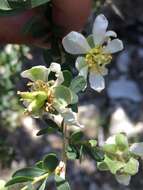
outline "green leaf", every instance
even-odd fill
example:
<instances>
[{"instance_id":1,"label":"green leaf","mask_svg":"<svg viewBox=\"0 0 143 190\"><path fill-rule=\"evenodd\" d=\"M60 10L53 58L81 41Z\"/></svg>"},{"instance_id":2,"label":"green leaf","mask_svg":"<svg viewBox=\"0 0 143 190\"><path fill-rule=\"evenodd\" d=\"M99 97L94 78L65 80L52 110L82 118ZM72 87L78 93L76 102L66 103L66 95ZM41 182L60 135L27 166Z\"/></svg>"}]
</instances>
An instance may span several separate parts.
<instances>
[{"instance_id":1,"label":"green leaf","mask_svg":"<svg viewBox=\"0 0 143 190\"><path fill-rule=\"evenodd\" d=\"M79 76L75 77L71 82L70 89L76 93L77 93L85 89L86 85L86 82L84 78L85 77Z\"/></svg>"},{"instance_id":2,"label":"green leaf","mask_svg":"<svg viewBox=\"0 0 143 190\"><path fill-rule=\"evenodd\" d=\"M78 104L77 103L75 104L70 105L70 109L71 108L73 112L78 113Z\"/></svg>"},{"instance_id":3,"label":"green leaf","mask_svg":"<svg viewBox=\"0 0 143 190\"><path fill-rule=\"evenodd\" d=\"M24 0L26 1L22 0L17 1L13 0L15 1L7 0L8 4L11 10L12 9L24 9L29 8L30 3L29 5L30 1L31 0Z\"/></svg>"},{"instance_id":4,"label":"green leaf","mask_svg":"<svg viewBox=\"0 0 143 190\"><path fill-rule=\"evenodd\" d=\"M37 133L37 137L38 136L46 134L52 134L58 132L60 132L60 128L59 127L54 121L49 119L50 120L46 120L47 127L43 129L42 129Z\"/></svg>"},{"instance_id":5,"label":"green leaf","mask_svg":"<svg viewBox=\"0 0 143 190\"><path fill-rule=\"evenodd\" d=\"M79 154L79 158L80 162L82 161L83 151L83 145L80 146Z\"/></svg>"},{"instance_id":6,"label":"green leaf","mask_svg":"<svg viewBox=\"0 0 143 190\"><path fill-rule=\"evenodd\" d=\"M50 2L50 0L29 0L30 4L31 4L31 8L36 7L40 5L44 4L48 2Z\"/></svg>"},{"instance_id":7,"label":"green leaf","mask_svg":"<svg viewBox=\"0 0 143 190\"><path fill-rule=\"evenodd\" d=\"M16 177L7 182L5 186L7 187L18 183L22 183L26 182L33 181L33 178L31 177L25 177L21 176L23 177Z\"/></svg>"},{"instance_id":8,"label":"green leaf","mask_svg":"<svg viewBox=\"0 0 143 190\"><path fill-rule=\"evenodd\" d=\"M9 10L10 8L9 4L7 0L0 0L0 9L2 9Z\"/></svg>"},{"instance_id":9,"label":"green leaf","mask_svg":"<svg viewBox=\"0 0 143 190\"><path fill-rule=\"evenodd\" d=\"M74 143L78 141L81 141L84 135L82 131L77 131L79 132L74 132L71 136L70 138L73 143L74 141Z\"/></svg>"},{"instance_id":10,"label":"green leaf","mask_svg":"<svg viewBox=\"0 0 143 190\"><path fill-rule=\"evenodd\" d=\"M134 175L138 172L139 164L138 160L134 159L135 158L130 158L130 160L128 161L123 169L123 171L127 174Z\"/></svg>"},{"instance_id":11,"label":"green leaf","mask_svg":"<svg viewBox=\"0 0 143 190\"><path fill-rule=\"evenodd\" d=\"M58 102L60 104L66 107L67 105L71 104L72 98L72 96L71 91L66 87L61 85L57 87L55 87L55 89L54 94L55 98Z\"/></svg>"},{"instance_id":12,"label":"green leaf","mask_svg":"<svg viewBox=\"0 0 143 190\"><path fill-rule=\"evenodd\" d=\"M76 93L72 91L71 92L71 104L75 104L78 103L78 97Z\"/></svg>"},{"instance_id":13,"label":"green leaf","mask_svg":"<svg viewBox=\"0 0 143 190\"><path fill-rule=\"evenodd\" d=\"M36 167L40 169L43 169L43 161L39 161L35 164L35 168Z\"/></svg>"},{"instance_id":14,"label":"green leaf","mask_svg":"<svg viewBox=\"0 0 143 190\"><path fill-rule=\"evenodd\" d=\"M90 143L91 147L96 147L97 145L97 140L92 140L94 139L90 140L89 141L89 145Z\"/></svg>"},{"instance_id":15,"label":"green leaf","mask_svg":"<svg viewBox=\"0 0 143 190\"><path fill-rule=\"evenodd\" d=\"M104 162L98 162L97 164L97 168L102 171L108 171L109 169L107 164L105 163L107 162L102 161Z\"/></svg>"},{"instance_id":16,"label":"green leaf","mask_svg":"<svg viewBox=\"0 0 143 190\"><path fill-rule=\"evenodd\" d=\"M89 156L93 159L98 162L100 162L104 160L104 152L100 149L96 147L90 147L85 145L84 148L85 153L89 154Z\"/></svg>"},{"instance_id":17,"label":"green leaf","mask_svg":"<svg viewBox=\"0 0 143 190\"><path fill-rule=\"evenodd\" d=\"M104 158L104 152L98 148L97 147L93 147L91 150L94 158L96 161L102 161Z\"/></svg>"},{"instance_id":18,"label":"green leaf","mask_svg":"<svg viewBox=\"0 0 143 190\"><path fill-rule=\"evenodd\" d=\"M49 2L51 0L24 0L26 1L22 0L0 0L0 9L6 10L15 9L22 9L33 8Z\"/></svg>"},{"instance_id":19,"label":"green leaf","mask_svg":"<svg viewBox=\"0 0 143 190\"><path fill-rule=\"evenodd\" d=\"M36 135L39 136L46 134L54 134L59 130L51 127L46 127L48 128L45 128L39 131Z\"/></svg>"},{"instance_id":20,"label":"green leaf","mask_svg":"<svg viewBox=\"0 0 143 190\"><path fill-rule=\"evenodd\" d=\"M45 180L44 181L40 187L40 188L37 189L40 190L45 190L46 186L47 179Z\"/></svg>"},{"instance_id":21,"label":"green leaf","mask_svg":"<svg viewBox=\"0 0 143 190\"><path fill-rule=\"evenodd\" d=\"M64 70L63 73L64 79L64 83L63 81L62 85L69 87L71 83L72 79L72 73L70 71L66 70Z\"/></svg>"},{"instance_id":22,"label":"green leaf","mask_svg":"<svg viewBox=\"0 0 143 190\"><path fill-rule=\"evenodd\" d=\"M59 129L59 125L57 123L50 119L46 120L46 125L49 127L56 128L54 129Z\"/></svg>"},{"instance_id":23,"label":"green leaf","mask_svg":"<svg viewBox=\"0 0 143 190\"><path fill-rule=\"evenodd\" d=\"M115 138L115 140L116 144L120 150L124 150L128 148L128 141L127 137L123 134L119 133L121 134L117 134Z\"/></svg>"},{"instance_id":24,"label":"green leaf","mask_svg":"<svg viewBox=\"0 0 143 190\"><path fill-rule=\"evenodd\" d=\"M76 148L74 146L70 145L67 147L67 152L66 153L67 157L71 160L75 160L79 158L79 153L78 153Z\"/></svg>"},{"instance_id":25,"label":"green leaf","mask_svg":"<svg viewBox=\"0 0 143 190\"><path fill-rule=\"evenodd\" d=\"M47 155L46 155L43 160L43 168L49 172L53 172L56 168L57 167L59 162L57 157L56 154L52 153Z\"/></svg>"},{"instance_id":26,"label":"green leaf","mask_svg":"<svg viewBox=\"0 0 143 190\"><path fill-rule=\"evenodd\" d=\"M64 179L57 175L55 175L55 179L56 185L57 190L71 190L71 189L68 182Z\"/></svg>"},{"instance_id":27,"label":"green leaf","mask_svg":"<svg viewBox=\"0 0 143 190\"><path fill-rule=\"evenodd\" d=\"M24 168L19 170L14 173L12 177L14 178L17 177L23 177L21 176L26 177L34 177L32 178L40 176L45 173L44 172L42 169L41 169L33 167L28 167L30 168Z\"/></svg>"}]
</instances>

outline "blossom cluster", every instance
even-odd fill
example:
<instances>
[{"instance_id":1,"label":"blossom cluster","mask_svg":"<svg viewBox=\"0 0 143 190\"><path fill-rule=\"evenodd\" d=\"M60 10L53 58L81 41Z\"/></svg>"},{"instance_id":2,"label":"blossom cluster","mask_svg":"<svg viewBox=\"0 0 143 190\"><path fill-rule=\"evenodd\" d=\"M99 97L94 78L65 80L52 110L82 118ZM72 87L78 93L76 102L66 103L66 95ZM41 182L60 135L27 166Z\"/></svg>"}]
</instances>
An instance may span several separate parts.
<instances>
[{"instance_id":1,"label":"blossom cluster","mask_svg":"<svg viewBox=\"0 0 143 190\"><path fill-rule=\"evenodd\" d=\"M92 34L86 38L80 33L73 31L64 37L62 43L66 52L73 55L77 55L77 57L75 65L78 71L78 76L70 80L66 76L59 63L53 63L47 68L44 66L36 66L21 73L21 76L30 80L30 82L26 85L30 88L28 92L18 92L26 108L24 113L33 115L37 117L47 114L49 118L53 118L53 116L60 115L62 118L64 123L69 126L74 125L78 127L83 127L78 122L76 113L72 105L78 104L78 92L85 90L88 85L87 79L89 78L90 87L97 92L101 92L105 87L105 83L104 76L108 74L108 70L106 66L112 61L112 54L121 51L123 48L123 44L121 40L117 38L117 34L111 30L107 30L108 26L108 19L103 15L101 14L96 17L93 26ZM136 143L130 146L128 142L127 137L123 134L118 134L108 139L103 147L101 148L105 155L103 159L97 162L97 166L100 170L109 171L114 174L118 182L128 186L131 176L137 174L139 165L138 158L143 156L143 149L142 143ZM63 178L65 178L65 164L62 160L54 172ZM69 155L73 158L72 151L75 149L70 147L70 151ZM90 147L97 151L96 147L98 143L96 143ZM81 134L79 133L75 135L77 139ZM92 140L87 143L95 142L96 141ZM66 84L68 79L68 85Z\"/></svg>"},{"instance_id":2,"label":"blossom cluster","mask_svg":"<svg viewBox=\"0 0 143 190\"><path fill-rule=\"evenodd\" d=\"M76 116L74 112L72 112L71 108L68 108L68 106L77 102L78 98L77 98L75 93L68 88L61 84L64 82L64 78L63 73L61 70L61 68L60 64L56 63L51 63L50 67L48 69L44 66L36 66L21 73L22 77L27 78L31 80L32 81L27 84L29 88L30 86L30 91L28 92L22 92L18 91L18 93L21 97L21 99L26 107L25 113L27 114L31 114L38 117L39 116L46 113L52 115L60 114L63 118L65 123L69 125L75 125L80 126L76 120ZM50 79L50 75L51 73L55 73L54 78L57 78L55 79Z\"/></svg>"},{"instance_id":3,"label":"blossom cluster","mask_svg":"<svg viewBox=\"0 0 143 190\"><path fill-rule=\"evenodd\" d=\"M105 153L105 157L103 161L97 163L97 166L99 170L105 171L109 171L114 175L118 182L124 185L129 185L131 179L131 175L132 176L138 173L139 167L139 163L138 158L143 156L143 148L142 143L135 143L131 145L128 142L128 140L125 134L119 133L121 134L112 135L114 136L109 137L105 143L102 148Z\"/></svg>"},{"instance_id":4,"label":"blossom cluster","mask_svg":"<svg viewBox=\"0 0 143 190\"><path fill-rule=\"evenodd\" d=\"M121 40L117 39L111 39L117 37L117 34L113 31L107 31L108 21L105 16L101 14L102 15L97 16L94 22L93 27L93 31L91 35L87 39L81 34L77 32L73 31L63 38L63 46L65 50L69 53L77 55L85 55L77 57L76 63L76 67L79 72L79 76L82 76L86 82L89 71L89 80L91 88L99 92L104 89L105 85L103 76L107 75L108 71L106 65L110 63L112 59L112 54L122 50L123 48L123 44ZM21 97L21 99L27 107L26 112L30 114L38 115L44 112L47 112L51 114L58 112L64 119L66 123L71 124L75 124L80 127L76 120L75 113L67 106L69 105L77 103L78 99L75 93L70 89L61 84L65 81L64 80L63 71L62 73L60 64L56 63L52 63L48 69L44 66L36 66L23 72L22 77L30 79L33 82L27 83L30 88L30 92L17 92ZM51 72L55 73L56 80L50 79L49 78ZM84 90L87 86L86 84Z\"/></svg>"}]
</instances>

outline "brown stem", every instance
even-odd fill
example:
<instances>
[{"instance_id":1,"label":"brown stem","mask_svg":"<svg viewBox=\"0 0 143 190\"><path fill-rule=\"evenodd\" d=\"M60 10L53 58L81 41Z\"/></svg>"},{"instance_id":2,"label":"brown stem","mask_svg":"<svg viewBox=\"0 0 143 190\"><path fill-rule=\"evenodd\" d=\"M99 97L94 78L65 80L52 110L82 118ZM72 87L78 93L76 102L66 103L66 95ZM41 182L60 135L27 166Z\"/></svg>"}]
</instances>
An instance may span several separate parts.
<instances>
[{"instance_id":1,"label":"brown stem","mask_svg":"<svg viewBox=\"0 0 143 190\"><path fill-rule=\"evenodd\" d=\"M64 134L63 141L63 146L62 159L63 163L64 161L65 167L65 174L66 172L67 160L66 149L67 151L68 141L68 135L67 126L64 122L63 124L63 136Z\"/></svg>"}]
</instances>

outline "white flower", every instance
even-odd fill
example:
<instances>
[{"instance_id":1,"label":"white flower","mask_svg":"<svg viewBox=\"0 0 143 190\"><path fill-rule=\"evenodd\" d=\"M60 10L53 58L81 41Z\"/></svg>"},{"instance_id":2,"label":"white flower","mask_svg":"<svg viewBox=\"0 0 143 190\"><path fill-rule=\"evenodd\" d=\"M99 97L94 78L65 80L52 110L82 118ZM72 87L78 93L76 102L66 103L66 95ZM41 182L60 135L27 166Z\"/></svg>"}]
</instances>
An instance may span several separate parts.
<instances>
[{"instance_id":1,"label":"white flower","mask_svg":"<svg viewBox=\"0 0 143 190\"><path fill-rule=\"evenodd\" d=\"M72 93L69 88L66 87L62 85L62 84L64 80L63 71L62 73L60 64L56 63L51 63L50 67L48 69L44 66L38 65L40 66L35 66L21 73L22 77L30 79L33 82L29 83L30 87L30 92L18 92L26 108L26 113L33 113L36 117L46 111L47 112L51 114L52 114L56 111L61 115L67 125L75 125L79 127L81 127L81 126L77 121L76 113L72 112L71 108L67 108L67 106L73 104L73 98ZM56 80L50 80L49 78L50 72L56 73L55 74Z\"/></svg>"},{"instance_id":2,"label":"white flower","mask_svg":"<svg viewBox=\"0 0 143 190\"><path fill-rule=\"evenodd\" d=\"M121 40L117 39L115 39L111 40L111 37L116 38L117 34L113 31L107 31L108 24L108 20L106 18L103 14L99 14L94 21L92 35L88 37L88 41L82 34L74 31L69 33L68 35L63 38L63 45L65 49L68 53L76 55L81 54L85 54L85 57L78 57L76 61L76 67L79 71L79 75L84 76L86 80L89 72L89 80L91 88L99 92L104 89L105 85L104 78L102 77L108 73L108 72L105 66L111 62L112 58L111 54L122 50L123 48L123 44ZM87 43L90 41L92 43Z\"/></svg>"}]
</instances>

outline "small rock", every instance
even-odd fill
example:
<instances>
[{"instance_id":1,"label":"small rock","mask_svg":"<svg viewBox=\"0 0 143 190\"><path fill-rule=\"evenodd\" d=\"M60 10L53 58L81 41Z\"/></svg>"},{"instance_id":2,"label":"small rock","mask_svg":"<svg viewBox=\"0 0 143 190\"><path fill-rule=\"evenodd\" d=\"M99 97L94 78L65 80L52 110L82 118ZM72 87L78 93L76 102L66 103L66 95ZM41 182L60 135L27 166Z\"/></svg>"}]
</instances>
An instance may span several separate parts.
<instances>
[{"instance_id":1,"label":"small rock","mask_svg":"<svg viewBox=\"0 0 143 190\"><path fill-rule=\"evenodd\" d=\"M116 63L119 70L119 71L124 72L128 72L130 60L129 53L128 51L123 51L119 56L117 59L117 63Z\"/></svg>"},{"instance_id":2,"label":"small rock","mask_svg":"<svg viewBox=\"0 0 143 190\"><path fill-rule=\"evenodd\" d=\"M99 118L99 113L96 106L92 104L88 105L80 106L79 109L78 117L79 123L85 126L84 130L87 136L91 138L95 138L96 135L97 137L97 124L98 126L97 122Z\"/></svg>"},{"instance_id":3,"label":"small rock","mask_svg":"<svg viewBox=\"0 0 143 190\"><path fill-rule=\"evenodd\" d=\"M113 113L111 117L110 130L110 134L115 134L121 132L123 132L127 134L131 134L129 133L134 130L134 126L127 116L123 108L122 107L118 107L114 113Z\"/></svg>"},{"instance_id":4,"label":"small rock","mask_svg":"<svg viewBox=\"0 0 143 190\"><path fill-rule=\"evenodd\" d=\"M89 189L90 190L99 190L98 186L94 183L91 183Z\"/></svg>"},{"instance_id":5,"label":"small rock","mask_svg":"<svg viewBox=\"0 0 143 190\"><path fill-rule=\"evenodd\" d=\"M113 190L113 189L109 184L105 183L102 187L102 190Z\"/></svg>"},{"instance_id":6,"label":"small rock","mask_svg":"<svg viewBox=\"0 0 143 190\"><path fill-rule=\"evenodd\" d=\"M110 83L109 87L107 89L108 96L113 99L128 99L132 101L139 102L143 101L142 100L142 96L139 90L137 85L134 81L130 80L128 80L124 77L120 77L118 80L114 80L114 81Z\"/></svg>"}]
</instances>

